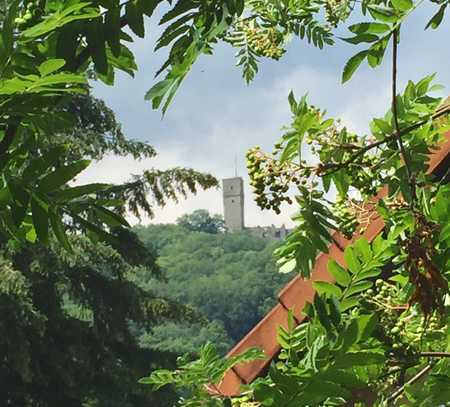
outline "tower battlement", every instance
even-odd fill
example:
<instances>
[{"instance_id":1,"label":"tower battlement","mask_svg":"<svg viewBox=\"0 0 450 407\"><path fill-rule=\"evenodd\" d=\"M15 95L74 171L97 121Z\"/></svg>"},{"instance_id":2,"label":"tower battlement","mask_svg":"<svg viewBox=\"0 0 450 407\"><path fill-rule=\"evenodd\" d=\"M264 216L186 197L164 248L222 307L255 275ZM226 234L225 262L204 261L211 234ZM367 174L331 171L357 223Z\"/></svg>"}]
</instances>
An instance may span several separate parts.
<instances>
[{"instance_id":1,"label":"tower battlement","mask_svg":"<svg viewBox=\"0 0 450 407\"><path fill-rule=\"evenodd\" d=\"M244 182L242 177L234 177L222 180L224 215L225 226L229 232L247 231L252 234L259 237L271 239L283 239L290 231L283 225L279 228L273 225L267 226L245 227L244 195Z\"/></svg>"},{"instance_id":2,"label":"tower battlement","mask_svg":"<svg viewBox=\"0 0 450 407\"><path fill-rule=\"evenodd\" d=\"M223 192L224 214L225 225L229 231L241 231L245 228L244 213L244 186L242 177L232 177L234 178L223 179L222 182Z\"/></svg>"}]
</instances>

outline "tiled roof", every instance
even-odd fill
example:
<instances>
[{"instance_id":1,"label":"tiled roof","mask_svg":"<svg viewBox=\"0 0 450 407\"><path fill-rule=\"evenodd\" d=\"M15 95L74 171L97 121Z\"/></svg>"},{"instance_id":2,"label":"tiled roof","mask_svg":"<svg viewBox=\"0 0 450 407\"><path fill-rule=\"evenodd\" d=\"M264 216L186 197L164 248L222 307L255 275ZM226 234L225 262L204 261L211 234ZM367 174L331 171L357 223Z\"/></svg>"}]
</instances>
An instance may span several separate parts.
<instances>
[{"instance_id":1,"label":"tiled roof","mask_svg":"<svg viewBox=\"0 0 450 407\"><path fill-rule=\"evenodd\" d=\"M251 347L257 347L264 350L267 359L239 365L228 371L221 383L218 385L220 393L226 395L239 395L240 385L249 383L262 374L272 359L276 357L280 349L277 340L277 326L287 327L288 309L293 309L297 324L301 323L304 318L301 311L307 302L312 302L315 293L312 284L314 280L329 281L334 281L327 269L328 260L333 259L345 267L343 251L346 246L354 240L362 236L371 241L381 232L384 226L383 218L374 216L362 235L355 235L352 241L346 240L340 233L335 233L333 237L334 242L329 247L328 253L322 253L317 257L310 279L306 280L296 276L282 289L278 296L279 303L229 352L228 356L236 355ZM430 154L429 167L429 173L433 173L443 175L443 171L450 166L450 132L445 135L445 140L439 148ZM375 198L371 209L373 210L374 204L387 193L387 189L383 187Z\"/></svg>"}]
</instances>

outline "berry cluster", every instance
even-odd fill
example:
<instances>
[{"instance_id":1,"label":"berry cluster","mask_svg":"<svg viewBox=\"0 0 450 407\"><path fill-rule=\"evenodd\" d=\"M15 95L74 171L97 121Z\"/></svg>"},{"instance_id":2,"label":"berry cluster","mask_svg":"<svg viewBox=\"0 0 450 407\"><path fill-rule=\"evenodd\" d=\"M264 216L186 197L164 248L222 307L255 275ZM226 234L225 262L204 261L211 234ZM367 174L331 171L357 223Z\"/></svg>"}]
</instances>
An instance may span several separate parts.
<instances>
[{"instance_id":1,"label":"berry cluster","mask_svg":"<svg viewBox=\"0 0 450 407\"><path fill-rule=\"evenodd\" d=\"M291 197L287 196L290 186L305 187L308 183L306 173L311 174L311 169L307 167L301 167L288 162L281 162L275 159L273 155L263 153L259 147L251 148L247 153L247 167L256 198L256 202L261 209L273 209L278 215L280 212L280 207L283 202L292 203ZM276 153L281 146L278 143L276 146ZM318 186L315 182L310 186Z\"/></svg>"},{"instance_id":2,"label":"berry cluster","mask_svg":"<svg viewBox=\"0 0 450 407\"><path fill-rule=\"evenodd\" d=\"M255 53L261 56L278 60L283 55L285 51L282 46L284 41L283 34L272 27L266 28L261 27L253 21L248 24L241 24L240 28L245 34L249 45Z\"/></svg>"},{"instance_id":3,"label":"berry cluster","mask_svg":"<svg viewBox=\"0 0 450 407\"><path fill-rule=\"evenodd\" d=\"M338 26L339 22L344 21L347 19L351 11L349 2L346 0L327 0L325 3L325 16L327 21L331 26L336 27Z\"/></svg>"},{"instance_id":4,"label":"berry cluster","mask_svg":"<svg viewBox=\"0 0 450 407\"><path fill-rule=\"evenodd\" d=\"M385 281L379 278L376 282L376 290L368 289L362 296L364 305L372 311L377 311L380 316L380 326L384 331L384 336L392 347L393 351L389 356L394 357L405 356L413 357L424 335L444 334L444 326L436 313L431 315L427 318L419 315L417 310L406 305L400 304L402 302L404 295L398 286Z\"/></svg>"},{"instance_id":5,"label":"berry cluster","mask_svg":"<svg viewBox=\"0 0 450 407\"><path fill-rule=\"evenodd\" d=\"M43 13L43 8L41 7L40 0L32 0L27 3L25 11L18 17L16 18L14 22L18 25L20 26L24 25L29 24L35 19L41 17Z\"/></svg>"},{"instance_id":6,"label":"berry cluster","mask_svg":"<svg viewBox=\"0 0 450 407\"><path fill-rule=\"evenodd\" d=\"M338 199L333 206L333 213L337 222L340 231L347 239L351 239L358 225L357 213L355 211L348 201L344 199Z\"/></svg>"}]
</instances>

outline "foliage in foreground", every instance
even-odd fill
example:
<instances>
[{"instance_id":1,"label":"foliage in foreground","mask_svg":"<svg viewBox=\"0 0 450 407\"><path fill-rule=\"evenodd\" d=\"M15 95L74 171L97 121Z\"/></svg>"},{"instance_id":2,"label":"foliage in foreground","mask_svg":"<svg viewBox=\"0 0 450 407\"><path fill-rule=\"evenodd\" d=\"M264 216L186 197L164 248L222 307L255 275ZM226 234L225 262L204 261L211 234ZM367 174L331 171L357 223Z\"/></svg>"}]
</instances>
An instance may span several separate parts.
<instances>
[{"instance_id":1,"label":"foliage in foreground","mask_svg":"<svg viewBox=\"0 0 450 407\"><path fill-rule=\"evenodd\" d=\"M196 320L196 313L139 288L133 281L133 277L142 266L151 274L156 270L153 255L138 244L122 253L120 247L113 248L100 243L94 244L84 237L72 237L73 253L69 254L54 241L47 248L40 245L24 248L14 248L3 246L0 258L0 308L2 312L0 327L5 334L0 340L1 378L0 403L5 406L142 406L152 403L169 403L174 394L169 390L156 397L142 390L137 381L149 367L173 366L175 357L170 353L141 348L130 330L130 322L149 328L164 320ZM123 232L119 243L129 245L130 240L138 241L132 234Z\"/></svg>"},{"instance_id":2,"label":"foliage in foreground","mask_svg":"<svg viewBox=\"0 0 450 407\"><path fill-rule=\"evenodd\" d=\"M126 140L111 111L101 102L89 97L88 79L102 77L107 83L115 68L132 74L136 68L131 52L122 44L125 33L121 34L120 17L122 5L110 3L111 10L102 15L100 4L86 2L2 0L0 18L0 156L0 232L23 244L37 241L46 244L53 234L67 250L71 250L67 230L72 227L100 240L114 239L110 231L117 226L128 227L123 213L128 210L138 216L142 213L152 216L154 204L162 206L169 200L176 200L201 188L210 188L218 184L212 176L184 168L175 168L164 171L150 168L122 185L91 184L74 187L70 182L90 165L92 159L101 159L107 152L119 155L132 155L135 159L150 158L156 155L154 149L145 143ZM106 25L113 31L108 34L109 50L105 49L103 18L108 21ZM133 2L128 2L127 15L137 10Z\"/></svg>"},{"instance_id":3,"label":"foliage in foreground","mask_svg":"<svg viewBox=\"0 0 450 407\"><path fill-rule=\"evenodd\" d=\"M294 216L297 226L277 252L281 272L297 271L303 278L309 278L317 255L328 250L328 246L335 242L335 230L352 240L345 245L344 262L329 260L328 271L336 282L314 281L315 297L302 311L308 318L296 328L294 316L290 313L288 329L278 328L278 340L282 350L266 375L243 388L243 397L228 398L216 388L206 391L204 386L218 384L223 376L211 381L190 365L181 365L170 374L160 376L156 370L145 381L157 388L170 383L192 392L193 396L179 400L179 405L192 406L330 406L346 405L365 406L415 405L419 406L444 405L450 401L450 300L448 282L450 274L450 193L448 165L428 173L429 154L444 140L443 135L449 130L448 119L449 105L431 94L440 88L434 84L434 74L415 83L410 80L402 94L397 92L397 51L400 28L410 13L423 2L393 0L383 3L361 2L364 21L347 27L355 36L346 40L354 44L371 44L352 58L344 68L343 81L347 81L365 58L372 67L380 65L388 45L392 42L392 105L384 117L374 118L370 124L371 136L354 134L320 109L309 104L306 97L297 100L292 92L288 97L293 119L271 154L256 147L248 152L248 167L259 207L279 212L282 201L294 202L300 211ZM383 218L384 226L380 234L371 242L360 236L377 218ZM441 22L448 3L443 1L428 26L436 29ZM301 155L307 143L315 159L308 161ZM293 15L284 14L293 25L297 21ZM296 10L309 12L307 5L301 4ZM347 17L345 13L335 20L336 25ZM330 199L329 191L336 191L336 198ZM192 376L196 377L196 387L192 388ZM290 192L295 187L295 198Z\"/></svg>"}]
</instances>

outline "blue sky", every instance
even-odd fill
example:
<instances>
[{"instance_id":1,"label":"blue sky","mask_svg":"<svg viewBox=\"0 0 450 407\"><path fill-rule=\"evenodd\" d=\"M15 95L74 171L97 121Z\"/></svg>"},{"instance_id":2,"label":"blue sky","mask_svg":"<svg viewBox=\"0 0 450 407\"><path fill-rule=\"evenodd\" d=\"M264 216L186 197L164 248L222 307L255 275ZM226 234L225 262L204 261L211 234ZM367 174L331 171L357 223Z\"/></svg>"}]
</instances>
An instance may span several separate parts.
<instances>
[{"instance_id":1,"label":"blue sky","mask_svg":"<svg viewBox=\"0 0 450 407\"><path fill-rule=\"evenodd\" d=\"M298 97L307 92L312 103L328 111L331 116L342 118L343 123L359 133L366 132L369 119L384 114L390 102L390 54L389 50L382 66L373 71L364 63L349 83L341 85L340 81L343 65L359 49L340 41L333 47L319 50L295 38L289 44L287 54L279 61L263 61L255 81L249 87L243 82L239 68L235 67L234 50L226 45L218 45L213 56L202 57L184 83L164 119L144 99L144 95L154 82L153 76L164 58L164 52L153 53L154 41L159 31L154 20L147 22L148 34L146 39L137 39L132 46L140 70L134 79L122 74L117 75L115 87L109 87L97 82L93 86L94 95L103 99L114 110L128 137L149 141L158 150L159 156L154 159L137 162L130 158L109 157L95 164L79 178L80 182L104 181L121 182L146 168L167 168L175 166L184 166L211 173L219 178L234 176L235 156L238 164L238 173L246 178L245 151L256 144L268 150L280 136L282 126L289 123L290 117L287 96L291 88ZM450 25L446 22L436 31L424 31L424 26L437 6L424 6L412 15L402 29L402 39L399 49L399 85L401 90L408 79L416 80L437 71L437 82L446 86L444 92L450 92L450 79L448 41L450 37ZM214 213L222 213L221 191L215 190L201 193L177 204L171 204L157 211L153 222L174 222L179 215L203 207ZM250 187L246 191L246 225L289 224L293 208L286 207L279 216L266 211L262 213L253 202Z\"/></svg>"}]
</instances>

